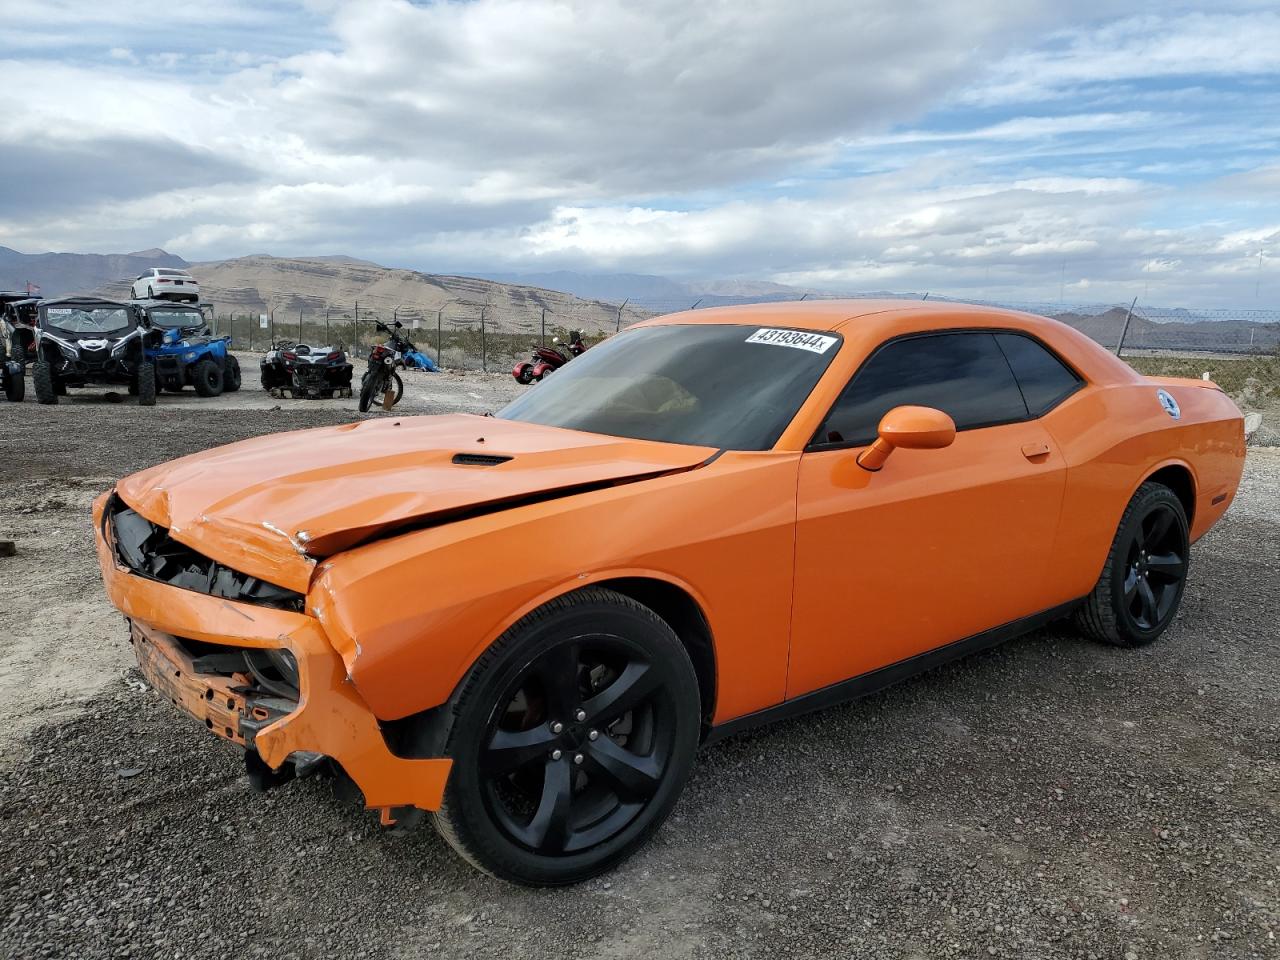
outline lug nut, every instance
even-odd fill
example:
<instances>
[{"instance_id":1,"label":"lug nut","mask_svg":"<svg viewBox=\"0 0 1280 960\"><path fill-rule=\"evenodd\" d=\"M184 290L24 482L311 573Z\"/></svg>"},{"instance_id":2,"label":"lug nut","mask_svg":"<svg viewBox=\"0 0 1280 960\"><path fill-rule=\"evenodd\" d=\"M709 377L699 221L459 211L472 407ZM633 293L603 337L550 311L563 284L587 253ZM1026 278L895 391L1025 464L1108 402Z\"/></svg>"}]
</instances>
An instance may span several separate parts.
<instances>
[{"instance_id":1,"label":"lug nut","mask_svg":"<svg viewBox=\"0 0 1280 960\"><path fill-rule=\"evenodd\" d=\"M593 729L588 733L589 740L594 741L598 739L599 735L598 731Z\"/></svg>"},{"instance_id":2,"label":"lug nut","mask_svg":"<svg viewBox=\"0 0 1280 960\"><path fill-rule=\"evenodd\" d=\"M581 754L576 754L573 761L575 764L580 765L584 762L584 756Z\"/></svg>"},{"instance_id":3,"label":"lug nut","mask_svg":"<svg viewBox=\"0 0 1280 960\"><path fill-rule=\"evenodd\" d=\"M551 754L551 758L554 760L560 760L563 755L561 749L554 749Z\"/></svg>"},{"instance_id":4,"label":"lug nut","mask_svg":"<svg viewBox=\"0 0 1280 960\"><path fill-rule=\"evenodd\" d=\"M578 721L582 721L586 719L586 712L580 708L576 713L576 718Z\"/></svg>"},{"instance_id":5,"label":"lug nut","mask_svg":"<svg viewBox=\"0 0 1280 960\"><path fill-rule=\"evenodd\" d=\"M552 723L550 728L553 733L558 734L563 731L563 723L557 721Z\"/></svg>"}]
</instances>

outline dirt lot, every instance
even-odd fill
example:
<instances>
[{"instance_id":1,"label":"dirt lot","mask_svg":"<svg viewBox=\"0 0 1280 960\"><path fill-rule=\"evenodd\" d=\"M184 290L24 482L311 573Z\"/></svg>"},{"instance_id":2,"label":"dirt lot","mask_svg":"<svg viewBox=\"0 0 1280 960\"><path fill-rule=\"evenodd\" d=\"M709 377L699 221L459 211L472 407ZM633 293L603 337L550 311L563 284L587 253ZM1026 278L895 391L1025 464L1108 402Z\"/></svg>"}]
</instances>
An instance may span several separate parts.
<instances>
[{"instance_id":1,"label":"dirt lot","mask_svg":"<svg viewBox=\"0 0 1280 960\"><path fill-rule=\"evenodd\" d=\"M634 957L1280 957L1280 648L1280 450L1251 451L1243 490L1227 519L1195 549L1192 579L1178 622L1158 645L1137 652L1098 648L1058 626L844 707L739 737L704 752L675 816L648 847L613 874L569 891L527 891L484 878L459 862L429 828L399 840L378 831L369 815L340 805L323 782L306 781L264 796L249 792L236 752L204 733L147 690L131 667L122 622L101 597L86 512L91 498L119 476L154 462L242 437L352 419L355 401L271 401L250 390L216 403L166 396L154 410L82 397L52 408L0 405L0 537L17 540L19 556L0 560L0 957ZM402 411L491 410L518 389L508 376L411 379Z\"/></svg>"}]
</instances>

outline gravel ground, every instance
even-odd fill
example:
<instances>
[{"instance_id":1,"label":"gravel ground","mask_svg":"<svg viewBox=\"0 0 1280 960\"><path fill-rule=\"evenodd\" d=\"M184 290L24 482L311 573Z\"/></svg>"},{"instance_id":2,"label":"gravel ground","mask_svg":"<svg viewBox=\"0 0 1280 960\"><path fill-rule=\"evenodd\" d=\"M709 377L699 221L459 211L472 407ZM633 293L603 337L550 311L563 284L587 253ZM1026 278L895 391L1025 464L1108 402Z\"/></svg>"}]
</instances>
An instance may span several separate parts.
<instances>
[{"instance_id":1,"label":"gravel ground","mask_svg":"<svg viewBox=\"0 0 1280 960\"><path fill-rule=\"evenodd\" d=\"M121 619L101 598L84 509L111 479L156 461L248 435L351 419L352 403L280 402L281 410L228 407L217 413L180 399L151 410L94 400L48 408L4 407L0 455L17 476L0 491L0 537L18 540L19 556L0 560L0 957L656 957L1279 957L1280 953L1280 653L1276 646L1280 599L1280 450L1251 451L1242 492L1227 519L1195 548L1192 579L1177 623L1157 645L1136 652L1099 648L1056 626L850 705L747 734L704 751L676 813L651 844L612 874L570 890L530 892L487 879L462 864L428 828L400 838L379 831L370 815L339 803L323 781L304 781L264 796L249 792L237 755L149 692L130 663ZM475 410L497 405L515 384L469 375L454 387L437 380L432 388ZM449 400L406 398L431 410Z\"/></svg>"}]
</instances>

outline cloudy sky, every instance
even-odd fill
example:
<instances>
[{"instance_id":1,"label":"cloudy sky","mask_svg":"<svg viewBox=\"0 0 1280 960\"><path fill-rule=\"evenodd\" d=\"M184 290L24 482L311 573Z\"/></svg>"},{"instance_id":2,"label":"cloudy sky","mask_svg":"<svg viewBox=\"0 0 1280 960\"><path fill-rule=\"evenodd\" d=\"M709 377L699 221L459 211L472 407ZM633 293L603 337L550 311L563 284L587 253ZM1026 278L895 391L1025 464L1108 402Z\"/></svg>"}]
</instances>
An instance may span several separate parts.
<instances>
[{"instance_id":1,"label":"cloudy sky","mask_svg":"<svg viewBox=\"0 0 1280 960\"><path fill-rule=\"evenodd\" d=\"M121 252L159 246L194 261L250 254L344 254L435 272L572 270L765 279L830 290L893 289L1023 299L1258 307L1280 307L1280 13L1274 0L1201 2L825 0L474 0L470 2L169 0L0 0L0 244L24 251Z\"/></svg>"}]
</instances>

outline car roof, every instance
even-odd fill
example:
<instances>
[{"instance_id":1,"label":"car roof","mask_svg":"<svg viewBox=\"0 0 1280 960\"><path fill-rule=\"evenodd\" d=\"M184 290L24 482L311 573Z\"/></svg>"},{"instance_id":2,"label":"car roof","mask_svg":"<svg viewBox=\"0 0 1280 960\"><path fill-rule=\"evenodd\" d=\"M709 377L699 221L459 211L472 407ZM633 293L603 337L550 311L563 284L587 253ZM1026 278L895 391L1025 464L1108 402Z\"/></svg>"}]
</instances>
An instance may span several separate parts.
<instances>
[{"instance_id":1,"label":"car roof","mask_svg":"<svg viewBox=\"0 0 1280 960\"><path fill-rule=\"evenodd\" d=\"M952 327L963 324L967 319L984 321L979 325L988 326L995 317L1012 327L1023 328L1054 322L1043 317L1001 308L952 302L899 299L842 299L838 300L790 301L716 307L678 312L641 321L633 326L704 324L774 325L788 328L833 332L856 325L874 327L878 332L910 321L912 327L927 326L928 318L936 318L939 326Z\"/></svg>"},{"instance_id":2,"label":"car roof","mask_svg":"<svg viewBox=\"0 0 1280 960\"><path fill-rule=\"evenodd\" d=\"M59 298L41 300L40 307L65 305L88 304L99 306L125 308L129 305L124 302L99 297L87 296L71 296Z\"/></svg>"}]
</instances>

